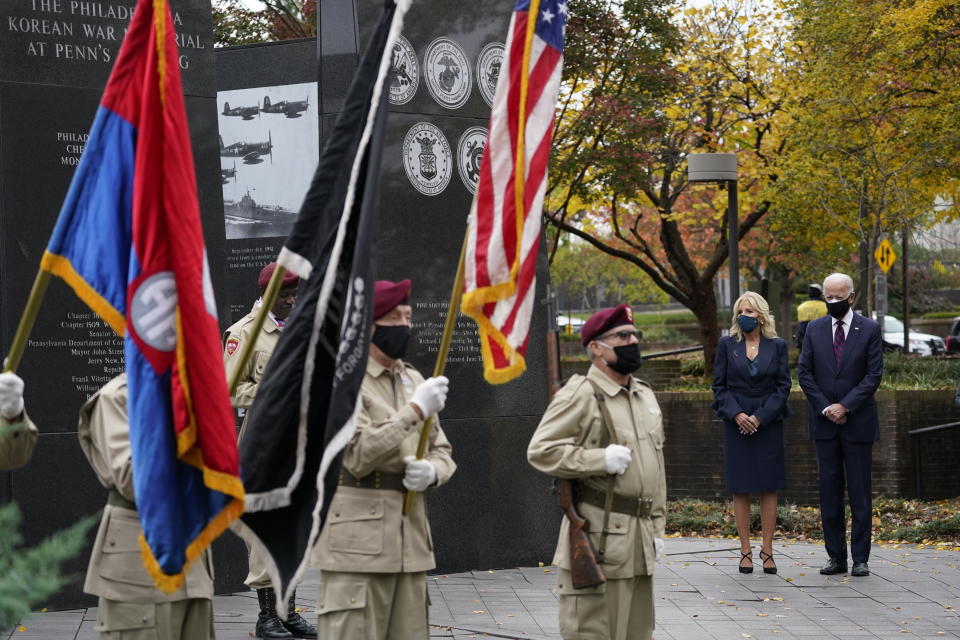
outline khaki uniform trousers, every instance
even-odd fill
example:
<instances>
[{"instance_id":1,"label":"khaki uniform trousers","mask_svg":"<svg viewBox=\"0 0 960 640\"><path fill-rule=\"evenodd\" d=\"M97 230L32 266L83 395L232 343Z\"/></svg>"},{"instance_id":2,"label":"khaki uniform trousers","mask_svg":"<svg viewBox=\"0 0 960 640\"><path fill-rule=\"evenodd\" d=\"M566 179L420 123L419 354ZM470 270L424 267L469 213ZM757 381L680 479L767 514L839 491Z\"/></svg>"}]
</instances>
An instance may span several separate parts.
<instances>
[{"instance_id":1,"label":"khaki uniform trousers","mask_svg":"<svg viewBox=\"0 0 960 640\"><path fill-rule=\"evenodd\" d=\"M654 612L653 575L641 575L624 579L608 579L606 583L596 588L572 590L570 571L558 568L559 614L559 623L561 635L564 640L650 640L655 626Z\"/></svg>"},{"instance_id":2,"label":"khaki uniform trousers","mask_svg":"<svg viewBox=\"0 0 960 640\"><path fill-rule=\"evenodd\" d=\"M425 572L403 573L369 573L335 572L323 570L321 574L318 603L318 637L327 640L428 640L427 616L427 589Z\"/></svg>"},{"instance_id":3,"label":"khaki uniform trousers","mask_svg":"<svg viewBox=\"0 0 960 640\"><path fill-rule=\"evenodd\" d=\"M248 574L244 582L245 585L252 589L272 588L272 584L264 561L259 551L247 545L247 549L249 558L248 569Z\"/></svg>"},{"instance_id":4,"label":"khaki uniform trousers","mask_svg":"<svg viewBox=\"0 0 960 640\"><path fill-rule=\"evenodd\" d=\"M212 601L206 598L195 598L163 603L139 603L119 602L101 597L98 600L98 611L96 628L100 633L101 640L214 640Z\"/></svg>"}]
</instances>

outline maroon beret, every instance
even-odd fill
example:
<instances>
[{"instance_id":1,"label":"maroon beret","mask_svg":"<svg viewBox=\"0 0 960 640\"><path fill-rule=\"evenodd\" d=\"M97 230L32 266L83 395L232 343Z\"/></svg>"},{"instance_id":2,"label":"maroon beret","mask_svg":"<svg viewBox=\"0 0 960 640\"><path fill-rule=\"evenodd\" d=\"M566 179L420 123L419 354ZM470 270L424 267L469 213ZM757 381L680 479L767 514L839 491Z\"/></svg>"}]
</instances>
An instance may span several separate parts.
<instances>
[{"instance_id":1,"label":"maroon beret","mask_svg":"<svg viewBox=\"0 0 960 640\"><path fill-rule=\"evenodd\" d=\"M261 291L265 291L278 265L275 261L262 268L258 278L258 285ZM299 276L287 270L284 275L280 288L287 288L299 285Z\"/></svg>"},{"instance_id":2,"label":"maroon beret","mask_svg":"<svg viewBox=\"0 0 960 640\"><path fill-rule=\"evenodd\" d=\"M585 346L596 337L601 335L612 328L623 325L633 324L633 314L630 306L622 303L614 307L601 310L593 314L584 324L581 329L581 342Z\"/></svg>"},{"instance_id":3,"label":"maroon beret","mask_svg":"<svg viewBox=\"0 0 960 640\"><path fill-rule=\"evenodd\" d=\"M379 280L375 282L374 299L374 308L373 319L375 320L385 315L399 305L407 304L412 283L410 279L405 279L398 282L393 282L385 280Z\"/></svg>"}]
</instances>

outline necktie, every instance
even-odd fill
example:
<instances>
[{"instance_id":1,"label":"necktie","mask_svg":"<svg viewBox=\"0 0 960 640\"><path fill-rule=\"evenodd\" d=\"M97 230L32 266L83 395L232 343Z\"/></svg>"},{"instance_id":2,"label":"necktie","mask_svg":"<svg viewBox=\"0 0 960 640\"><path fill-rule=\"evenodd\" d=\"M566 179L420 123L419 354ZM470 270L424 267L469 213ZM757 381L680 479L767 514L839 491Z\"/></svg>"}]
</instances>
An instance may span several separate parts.
<instances>
[{"instance_id":1,"label":"necktie","mask_svg":"<svg viewBox=\"0 0 960 640\"><path fill-rule=\"evenodd\" d=\"M834 353L837 367L839 367L843 351L845 339L843 328L843 321L839 320L836 325L836 329L833 344Z\"/></svg>"}]
</instances>

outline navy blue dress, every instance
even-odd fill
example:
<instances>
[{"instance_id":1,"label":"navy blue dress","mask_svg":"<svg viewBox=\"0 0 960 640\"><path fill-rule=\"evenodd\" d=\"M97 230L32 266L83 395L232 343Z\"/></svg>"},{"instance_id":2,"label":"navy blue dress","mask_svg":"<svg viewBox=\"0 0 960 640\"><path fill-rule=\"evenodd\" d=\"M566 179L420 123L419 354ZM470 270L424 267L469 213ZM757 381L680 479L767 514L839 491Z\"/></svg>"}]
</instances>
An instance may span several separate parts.
<instances>
[{"instance_id":1,"label":"navy blue dress","mask_svg":"<svg viewBox=\"0 0 960 640\"><path fill-rule=\"evenodd\" d=\"M712 387L715 399L711 406L724 423L725 474L727 491L733 493L753 493L782 490L786 487L783 434L783 420L791 413L787 405L791 382L789 371L787 343L779 338L768 339L761 336L758 356L751 362L746 356L746 343L728 336L721 338L717 348ZM756 416L760 421L760 428L752 435L742 435L733 418L741 412Z\"/></svg>"}]
</instances>

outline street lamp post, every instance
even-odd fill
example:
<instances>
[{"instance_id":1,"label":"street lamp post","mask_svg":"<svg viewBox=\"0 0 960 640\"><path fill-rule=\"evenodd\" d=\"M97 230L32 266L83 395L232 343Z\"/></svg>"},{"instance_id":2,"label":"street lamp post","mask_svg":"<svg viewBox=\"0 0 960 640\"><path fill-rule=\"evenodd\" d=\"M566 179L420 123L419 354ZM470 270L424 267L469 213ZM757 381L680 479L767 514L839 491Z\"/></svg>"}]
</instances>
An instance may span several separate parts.
<instances>
[{"instance_id":1,"label":"street lamp post","mask_svg":"<svg viewBox=\"0 0 960 640\"><path fill-rule=\"evenodd\" d=\"M731 307L739 296L739 255L738 251L739 229L737 175L737 158L735 153L693 153L688 155L688 183L725 183L727 188L728 202L727 208L729 285L730 302Z\"/></svg>"}]
</instances>

